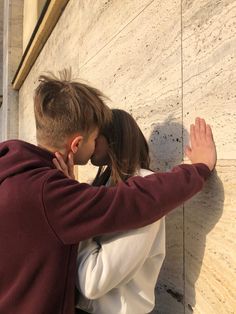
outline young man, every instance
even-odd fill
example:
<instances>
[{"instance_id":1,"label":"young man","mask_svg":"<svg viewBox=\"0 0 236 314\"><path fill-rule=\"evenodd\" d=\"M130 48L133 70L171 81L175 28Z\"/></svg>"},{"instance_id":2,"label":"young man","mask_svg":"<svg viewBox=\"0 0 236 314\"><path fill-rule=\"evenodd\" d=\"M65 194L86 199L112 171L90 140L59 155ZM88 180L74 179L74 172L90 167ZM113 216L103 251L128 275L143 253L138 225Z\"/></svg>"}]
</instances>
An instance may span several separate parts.
<instances>
[{"instance_id":1,"label":"young man","mask_svg":"<svg viewBox=\"0 0 236 314\"><path fill-rule=\"evenodd\" d=\"M181 165L176 167L169 173L158 173L143 178L135 177L112 188L101 187L97 188L69 179L53 166L54 151L59 151L66 161L68 153L73 154L75 164L85 164L92 155L99 129L112 118L110 110L104 103L100 92L84 84L47 77L41 77L39 86L36 90L34 100L38 147L19 140L6 141L0 145L0 272L0 314L51 314L74 314L74 295L77 248L79 241L101 234L141 227L157 220L201 190L204 182L214 168L216 160L216 153L210 127L201 119L197 119L191 130L192 147L187 152L193 165Z\"/></svg>"}]
</instances>

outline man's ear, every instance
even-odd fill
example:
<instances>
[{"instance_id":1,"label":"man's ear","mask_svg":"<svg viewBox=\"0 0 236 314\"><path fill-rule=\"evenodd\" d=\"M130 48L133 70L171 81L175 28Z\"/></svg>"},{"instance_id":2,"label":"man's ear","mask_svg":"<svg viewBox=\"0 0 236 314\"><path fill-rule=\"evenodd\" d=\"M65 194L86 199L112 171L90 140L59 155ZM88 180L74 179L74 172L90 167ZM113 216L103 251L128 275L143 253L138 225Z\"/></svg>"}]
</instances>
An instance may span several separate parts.
<instances>
[{"instance_id":1,"label":"man's ear","mask_svg":"<svg viewBox=\"0 0 236 314\"><path fill-rule=\"evenodd\" d=\"M81 144L83 140L83 136L81 135L79 135L75 137L72 141L70 147L71 150L74 154L77 153L78 149Z\"/></svg>"}]
</instances>

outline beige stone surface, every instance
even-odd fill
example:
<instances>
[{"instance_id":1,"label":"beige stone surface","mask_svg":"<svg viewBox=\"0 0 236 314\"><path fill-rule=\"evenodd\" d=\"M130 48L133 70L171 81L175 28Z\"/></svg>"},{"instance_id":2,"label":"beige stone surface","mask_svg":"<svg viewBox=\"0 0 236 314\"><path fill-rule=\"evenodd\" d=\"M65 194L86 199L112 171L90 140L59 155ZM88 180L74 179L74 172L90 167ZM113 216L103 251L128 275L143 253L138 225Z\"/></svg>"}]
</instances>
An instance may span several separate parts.
<instances>
[{"instance_id":1,"label":"beige stone surface","mask_svg":"<svg viewBox=\"0 0 236 314\"><path fill-rule=\"evenodd\" d=\"M23 0L12 0L10 1L4 1L4 10L3 17L4 15L3 35L4 39L3 44L3 80L2 84L3 98L3 104L0 110L1 121L0 130L0 136L1 140L5 140L11 138L18 138L18 93L12 90L11 86L11 82L18 66L22 53L22 31L23 9Z\"/></svg>"},{"instance_id":2,"label":"beige stone surface","mask_svg":"<svg viewBox=\"0 0 236 314\"><path fill-rule=\"evenodd\" d=\"M186 129L197 115L205 117L212 126L216 142L219 161L216 175L208 182L204 191L185 206L184 232L185 236L185 313L236 313L236 288L235 284L236 274L235 266L236 262L236 247L234 241L235 237L236 203L235 182L236 128L235 92L236 82L235 60L236 55L235 16L236 10L235 1L183 1L183 122Z\"/></svg>"},{"instance_id":3,"label":"beige stone surface","mask_svg":"<svg viewBox=\"0 0 236 314\"><path fill-rule=\"evenodd\" d=\"M37 22L38 18L38 5L37 0L24 0L23 22L23 51L24 51L29 41Z\"/></svg>"},{"instance_id":4,"label":"beige stone surface","mask_svg":"<svg viewBox=\"0 0 236 314\"><path fill-rule=\"evenodd\" d=\"M184 278L183 274L184 270L183 255L183 208L181 207L168 214L166 218L166 257L163 264L157 283L156 290L156 305L152 313L165 314L184 314Z\"/></svg>"},{"instance_id":5,"label":"beige stone surface","mask_svg":"<svg viewBox=\"0 0 236 314\"><path fill-rule=\"evenodd\" d=\"M149 140L153 159L153 168L167 169L178 160L182 160L182 151L181 136L182 132L181 121L181 94L180 33L179 4L170 0L167 6L162 5L160 1L155 1L144 10L140 7L141 13L121 32L114 38L112 42L85 66L81 68L80 76L103 90L113 101L113 106L119 106L132 112ZM20 101L19 137L25 140L34 141L35 137L35 127L33 118L29 123L28 117L33 117L32 98L39 74L48 70L56 72L64 67L72 66L74 77L78 77L79 54L78 27L78 1L70 1L58 23L32 69L19 93ZM158 13L158 21L154 15L151 23L150 17L154 12ZM65 38L70 43L67 48L65 44ZM166 33L170 33L169 39L165 40ZM168 14L172 16L172 20L167 19ZM156 146L162 146L159 152ZM94 46L100 44L94 41ZM140 27L139 33L135 31ZM127 12L123 10L126 17ZM82 45L80 51L84 50Z\"/></svg>"},{"instance_id":6,"label":"beige stone surface","mask_svg":"<svg viewBox=\"0 0 236 314\"><path fill-rule=\"evenodd\" d=\"M98 1L88 0L80 0L78 4L79 19L79 46L83 48L80 53L80 65L83 65L91 59L109 44L109 42L126 28L128 24L132 22L132 21L152 4L153 0L140 0L136 1L124 0L120 1L102 0Z\"/></svg>"},{"instance_id":7,"label":"beige stone surface","mask_svg":"<svg viewBox=\"0 0 236 314\"><path fill-rule=\"evenodd\" d=\"M23 19L23 51L24 51L28 44L30 40L32 34L35 28L41 13L45 4L46 4L47 0L24 0Z\"/></svg>"},{"instance_id":8,"label":"beige stone surface","mask_svg":"<svg viewBox=\"0 0 236 314\"><path fill-rule=\"evenodd\" d=\"M34 143L36 142L35 135L35 124L33 110L33 97L34 91L38 83L38 79L39 75L49 73L47 72L52 72L57 75L60 70L71 67L73 69L72 73L74 77L78 77L78 62L79 50L77 36L78 38L78 12L76 6L79 1L69 1L69 2L66 8L49 38L37 59L26 79L19 92L19 138ZM69 44L66 44L67 40Z\"/></svg>"},{"instance_id":9,"label":"beige stone surface","mask_svg":"<svg viewBox=\"0 0 236 314\"><path fill-rule=\"evenodd\" d=\"M210 314L214 313L225 314L231 314L235 313L236 307L236 254L235 256L236 248L235 242L236 236L236 231L235 227L236 223L236 160L225 161L220 160L217 165L216 172L207 183L203 191L191 200L185 204L185 218L184 222L185 248L185 285L186 313L192 313L192 309L195 314Z\"/></svg>"},{"instance_id":10,"label":"beige stone surface","mask_svg":"<svg viewBox=\"0 0 236 314\"><path fill-rule=\"evenodd\" d=\"M223 159L236 159L236 112L235 108L236 96L236 69L235 65L236 57L236 47L235 24L236 4L234 0L215 1L205 0L183 1L183 83L183 103L184 123L187 128L189 124L197 115L205 117L212 126L214 131L218 154L218 158Z\"/></svg>"},{"instance_id":11,"label":"beige stone surface","mask_svg":"<svg viewBox=\"0 0 236 314\"><path fill-rule=\"evenodd\" d=\"M181 57L180 8L179 3L171 1L166 2L154 1L147 7L108 43L90 59L86 62L80 59L80 76L102 90L112 99L111 106L122 108L129 111L135 118L146 135L151 149L152 165L154 169L159 168L164 171L182 160L182 132L181 117L182 113L181 100ZM167 246L167 256L163 266L157 288L157 306L153 312L175 314L177 309L179 314L184 313L183 300L184 289L183 274L183 212L181 208L168 216L166 220ZM81 51L86 51L88 43L96 48L104 44L103 38L97 36L97 27L102 33L107 29L97 21L99 27L92 18L94 25L90 26L95 31L88 34L88 39L84 39L85 47L81 45ZM85 11L82 19L90 21L89 15ZM87 173L91 173L92 168L88 167ZM166 17L172 16L171 20Z\"/></svg>"},{"instance_id":12,"label":"beige stone surface","mask_svg":"<svg viewBox=\"0 0 236 314\"><path fill-rule=\"evenodd\" d=\"M80 66L80 77L84 78L105 92L113 101L112 106L122 108L131 112L141 127L150 143L150 147L154 162L153 167L169 168L164 162L182 160L182 145L181 141L182 131L181 121L182 117L181 94L181 44L180 6L178 1L154 1L133 20L108 44L87 63ZM96 35L93 40L94 46L100 45ZM173 18L168 19L169 15ZM80 50L83 51L83 45Z\"/></svg>"}]
</instances>

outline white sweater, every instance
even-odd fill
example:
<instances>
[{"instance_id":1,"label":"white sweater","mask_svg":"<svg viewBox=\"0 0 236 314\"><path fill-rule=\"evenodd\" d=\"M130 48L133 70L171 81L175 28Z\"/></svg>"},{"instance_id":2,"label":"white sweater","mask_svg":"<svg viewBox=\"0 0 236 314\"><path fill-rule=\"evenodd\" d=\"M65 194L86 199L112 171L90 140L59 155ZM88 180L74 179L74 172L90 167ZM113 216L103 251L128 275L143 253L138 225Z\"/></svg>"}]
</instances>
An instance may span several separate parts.
<instances>
[{"instance_id":1,"label":"white sweater","mask_svg":"<svg viewBox=\"0 0 236 314\"><path fill-rule=\"evenodd\" d=\"M81 242L79 246L77 259L78 265L77 288L83 294L79 298L77 306L78 307L90 313L103 314L143 314L148 313L153 309L155 301L154 291L157 278L165 256L165 220L163 218L158 221L150 225L124 233L109 235ZM151 174L152 172L148 170L141 169L139 175L144 176Z\"/></svg>"}]
</instances>

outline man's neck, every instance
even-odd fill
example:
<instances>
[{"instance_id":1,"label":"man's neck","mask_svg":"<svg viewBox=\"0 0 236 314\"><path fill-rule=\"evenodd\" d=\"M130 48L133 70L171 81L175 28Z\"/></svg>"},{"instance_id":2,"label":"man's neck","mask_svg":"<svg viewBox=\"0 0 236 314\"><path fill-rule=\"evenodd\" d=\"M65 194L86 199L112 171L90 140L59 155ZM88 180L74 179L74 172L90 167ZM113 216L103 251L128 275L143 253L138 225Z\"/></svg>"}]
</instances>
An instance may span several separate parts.
<instances>
[{"instance_id":1,"label":"man's neck","mask_svg":"<svg viewBox=\"0 0 236 314\"><path fill-rule=\"evenodd\" d=\"M44 144L38 143L37 142L37 146L44 150L45 150L53 154L56 154L54 153L59 152L63 158L65 162L67 160L68 152L67 153L66 149L61 149L50 147Z\"/></svg>"}]
</instances>

